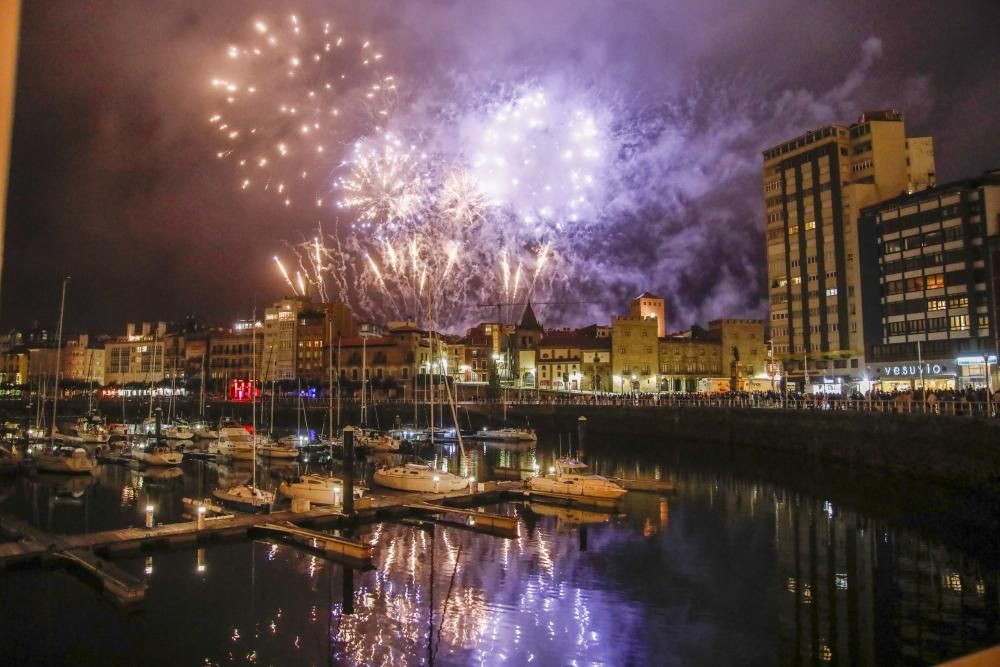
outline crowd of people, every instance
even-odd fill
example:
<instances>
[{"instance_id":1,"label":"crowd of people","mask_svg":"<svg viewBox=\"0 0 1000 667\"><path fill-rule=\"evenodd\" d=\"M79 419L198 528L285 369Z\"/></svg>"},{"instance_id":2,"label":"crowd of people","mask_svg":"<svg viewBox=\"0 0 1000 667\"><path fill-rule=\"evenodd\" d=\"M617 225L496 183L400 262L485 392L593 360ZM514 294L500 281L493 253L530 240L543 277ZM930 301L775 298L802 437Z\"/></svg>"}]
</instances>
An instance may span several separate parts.
<instances>
[{"instance_id":1,"label":"crowd of people","mask_svg":"<svg viewBox=\"0 0 1000 667\"><path fill-rule=\"evenodd\" d=\"M751 407L842 410L872 410L886 412L925 412L955 414L997 413L992 404L996 397L988 395L986 388L967 388L963 389L900 391L889 392L878 390L866 392L853 391L846 394L761 391L693 392L654 393L642 392L612 393L592 392L582 393L523 390L508 390L503 398L487 402L505 402L513 404L650 406L661 405L739 407Z\"/></svg>"}]
</instances>

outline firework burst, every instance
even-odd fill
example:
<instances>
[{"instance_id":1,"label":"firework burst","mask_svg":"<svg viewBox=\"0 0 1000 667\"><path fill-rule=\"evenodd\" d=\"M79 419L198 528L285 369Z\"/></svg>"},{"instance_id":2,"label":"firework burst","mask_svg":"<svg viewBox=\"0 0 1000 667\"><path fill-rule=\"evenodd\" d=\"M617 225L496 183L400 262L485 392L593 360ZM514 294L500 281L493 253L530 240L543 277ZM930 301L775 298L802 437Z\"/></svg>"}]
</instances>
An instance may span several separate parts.
<instances>
[{"instance_id":1,"label":"firework burst","mask_svg":"<svg viewBox=\"0 0 1000 667\"><path fill-rule=\"evenodd\" d=\"M226 62L222 72L211 80L211 89L217 95L216 110L208 118L222 142L215 156L236 163L240 189L267 192L285 206L323 207L329 188L331 156L336 156L358 135L380 130L388 120L396 101L396 83L393 76L383 72L383 54L367 40L343 33L332 22L309 23L295 13L273 24L259 19L253 24L251 38L243 45L229 45L225 50Z\"/></svg>"},{"instance_id":2,"label":"firework burst","mask_svg":"<svg viewBox=\"0 0 1000 667\"><path fill-rule=\"evenodd\" d=\"M429 181L426 164L427 156L419 152L415 146L406 144L394 134L386 133L374 140L362 140L355 143L352 160L346 165L351 171L337 182L343 196L337 202L338 208L347 212L356 219L354 228L383 240L403 228L405 224L425 210Z\"/></svg>"}]
</instances>

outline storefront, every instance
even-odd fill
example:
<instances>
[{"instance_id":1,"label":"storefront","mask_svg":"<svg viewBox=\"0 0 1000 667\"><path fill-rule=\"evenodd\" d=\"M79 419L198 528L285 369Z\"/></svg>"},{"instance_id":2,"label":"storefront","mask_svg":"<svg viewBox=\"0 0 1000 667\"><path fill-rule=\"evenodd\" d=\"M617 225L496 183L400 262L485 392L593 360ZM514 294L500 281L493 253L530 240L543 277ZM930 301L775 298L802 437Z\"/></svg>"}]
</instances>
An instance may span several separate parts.
<instances>
[{"instance_id":1,"label":"storefront","mask_svg":"<svg viewBox=\"0 0 1000 667\"><path fill-rule=\"evenodd\" d=\"M959 378L958 367L954 360L924 360L926 361L897 362L880 366L875 378L874 387L877 391L889 392L898 391L903 392L912 391L921 387L936 391L955 389L959 384Z\"/></svg>"}]
</instances>

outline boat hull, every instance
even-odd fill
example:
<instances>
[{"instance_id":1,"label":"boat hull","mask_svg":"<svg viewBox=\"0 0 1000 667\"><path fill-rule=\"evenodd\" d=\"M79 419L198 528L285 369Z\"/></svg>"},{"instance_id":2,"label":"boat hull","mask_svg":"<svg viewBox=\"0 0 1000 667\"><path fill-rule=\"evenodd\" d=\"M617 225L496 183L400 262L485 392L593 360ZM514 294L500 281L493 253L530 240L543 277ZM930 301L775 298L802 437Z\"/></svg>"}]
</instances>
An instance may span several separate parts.
<instances>
[{"instance_id":1,"label":"boat hull","mask_svg":"<svg viewBox=\"0 0 1000 667\"><path fill-rule=\"evenodd\" d=\"M79 475L92 474L96 469L96 462L89 459L75 459L67 457L55 457L42 456L36 457L35 462L37 470L45 472L64 474L81 474Z\"/></svg>"},{"instance_id":2,"label":"boat hull","mask_svg":"<svg viewBox=\"0 0 1000 667\"><path fill-rule=\"evenodd\" d=\"M428 475L421 472L417 474L412 474L404 469L396 468L391 468L375 471L373 478L374 483L387 488L404 491L427 493L444 493L467 489L470 484L467 480L448 473L434 473ZM434 481L433 474L439 477L438 481Z\"/></svg>"},{"instance_id":3,"label":"boat hull","mask_svg":"<svg viewBox=\"0 0 1000 667\"><path fill-rule=\"evenodd\" d=\"M605 483L591 483L554 477L536 477L528 481L529 490L538 492L605 500L618 500L628 492L623 488Z\"/></svg>"},{"instance_id":4,"label":"boat hull","mask_svg":"<svg viewBox=\"0 0 1000 667\"><path fill-rule=\"evenodd\" d=\"M279 494L294 499L305 499L314 504L333 505L341 505L343 498L343 481L330 478L311 482L307 479L299 481L284 481L279 486Z\"/></svg>"},{"instance_id":5,"label":"boat hull","mask_svg":"<svg viewBox=\"0 0 1000 667\"><path fill-rule=\"evenodd\" d=\"M273 494L266 492L261 492L260 496L252 496L234 491L230 489L217 489L213 491L213 497L225 506L229 508L248 513L269 513L273 502Z\"/></svg>"}]
</instances>

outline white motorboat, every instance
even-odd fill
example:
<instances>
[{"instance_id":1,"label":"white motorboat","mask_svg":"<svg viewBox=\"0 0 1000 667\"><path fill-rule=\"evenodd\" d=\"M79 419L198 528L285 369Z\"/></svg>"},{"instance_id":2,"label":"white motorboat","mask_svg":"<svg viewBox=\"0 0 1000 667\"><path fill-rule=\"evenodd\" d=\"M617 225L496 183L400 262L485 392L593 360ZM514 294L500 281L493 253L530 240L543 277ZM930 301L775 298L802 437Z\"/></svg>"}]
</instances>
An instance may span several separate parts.
<instances>
[{"instance_id":1,"label":"white motorboat","mask_svg":"<svg viewBox=\"0 0 1000 667\"><path fill-rule=\"evenodd\" d=\"M494 440L508 442L537 442L537 435L533 429L527 428L503 428L494 430L490 430L484 429L476 433L474 437L483 440Z\"/></svg>"},{"instance_id":2,"label":"white motorboat","mask_svg":"<svg viewBox=\"0 0 1000 667\"><path fill-rule=\"evenodd\" d=\"M209 445L208 452L239 460L252 460L254 457L254 450L252 440L240 441L234 441L222 436L215 442Z\"/></svg>"},{"instance_id":3,"label":"white motorboat","mask_svg":"<svg viewBox=\"0 0 1000 667\"><path fill-rule=\"evenodd\" d=\"M375 483L385 487L399 490L430 493L442 493L466 489L471 485L469 480L452 473L436 470L432 465L411 463L406 465L387 467L376 470L373 477Z\"/></svg>"},{"instance_id":4,"label":"white motorboat","mask_svg":"<svg viewBox=\"0 0 1000 667\"><path fill-rule=\"evenodd\" d=\"M218 431L218 437L235 442L245 442L250 443L252 438L252 434L250 429L237 421L226 418L221 421Z\"/></svg>"},{"instance_id":5,"label":"white motorboat","mask_svg":"<svg viewBox=\"0 0 1000 667\"><path fill-rule=\"evenodd\" d=\"M343 497L343 483L341 479L313 474L307 474L299 477L283 480L279 486L279 494L295 499L305 499L315 504L341 505ZM363 497L364 490L356 486L354 490L355 499Z\"/></svg>"},{"instance_id":6,"label":"white motorboat","mask_svg":"<svg viewBox=\"0 0 1000 667\"><path fill-rule=\"evenodd\" d=\"M224 506L241 511L255 513L264 513L269 512L274 500L274 493L259 488L251 484L241 484L226 488L214 489L213 496Z\"/></svg>"},{"instance_id":7,"label":"white motorboat","mask_svg":"<svg viewBox=\"0 0 1000 667\"><path fill-rule=\"evenodd\" d=\"M401 441L391 435L370 431L368 432L362 432L356 443L357 446L366 448L375 452L395 452L399 450L401 445Z\"/></svg>"},{"instance_id":8,"label":"white motorboat","mask_svg":"<svg viewBox=\"0 0 1000 667\"><path fill-rule=\"evenodd\" d=\"M219 436L219 430L211 428L209 424L203 421L194 421L189 426L193 433L193 437L199 439L205 439L216 440Z\"/></svg>"},{"instance_id":9,"label":"white motorboat","mask_svg":"<svg viewBox=\"0 0 1000 667\"><path fill-rule=\"evenodd\" d=\"M177 466L181 464L183 459L183 455L163 445L150 444L143 447L134 447L131 458L151 466Z\"/></svg>"},{"instance_id":10,"label":"white motorboat","mask_svg":"<svg viewBox=\"0 0 1000 667\"><path fill-rule=\"evenodd\" d=\"M164 434L167 439L180 440L192 440L195 434L193 429L186 423L182 421L177 421L172 424L165 425L164 430Z\"/></svg>"},{"instance_id":11,"label":"white motorboat","mask_svg":"<svg viewBox=\"0 0 1000 667\"><path fill-rule=\"evenodd\" d=\"M103 418L93 414L89 418L85 417L81 417L74 425L70 427L70 431L84 444L102 444L107 442L110 436L105 425Z\"/></svg>"},{"instance_id":12,"label":"white motorboat","mask_svg":"<svg viewBox=\"0 0 1000 667\"><path fill-rule=\"evenodd\" d=\"M284 444L279 441L278 443L271 442L264 444L258 444L257 449L259 454L266 458L277 459L294 459L298 457L300 453L299 449L293 445Z\"/></svg>"},{"instance_id":13,"label":"white motorboat","mask_svg":"<svg viewBox=\"0 0 1000 667\"><path fill-rule=\"evenodd\" d=\"M33 456L38 470L48 472L75 474L91 474L96 470L97 462L85 449L66 446L57 446L53 448L41 450Z\"/></svg>"},{"instance_id":14,"label":"white motorboat","mask_svg":"<svg viewBox=\"0 0 1000 667\"><path fill-rule=\"evenodd\" d=\"M589 473L586 465L578 461L569 459L559 459L548 475L532 477L528 482L528 486L531 491L564 495L603 499L619 499L627 493L626 489L602 476Z\"/></svg>"}]
</instances>

